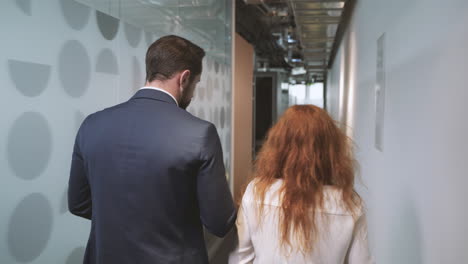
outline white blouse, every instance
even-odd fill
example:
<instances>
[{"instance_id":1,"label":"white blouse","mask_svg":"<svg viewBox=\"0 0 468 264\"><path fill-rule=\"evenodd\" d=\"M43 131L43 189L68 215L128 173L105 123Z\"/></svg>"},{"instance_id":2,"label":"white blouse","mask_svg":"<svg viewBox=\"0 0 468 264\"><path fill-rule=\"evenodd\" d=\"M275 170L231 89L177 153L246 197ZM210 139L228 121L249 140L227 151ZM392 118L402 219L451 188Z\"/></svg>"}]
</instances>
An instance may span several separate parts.
<instances>
[{"instance_id":1,"label":"white blouse","mask_svg":"<svg viewBox=\"0 0 468 264\"><path fill-rule=\"evenodd\" d=\"M341 192L333 187L325 187L324 208L316 211L317 227L321 231L312 251L304 256L303 254L290 248L281 250L280 237L278 230L279 223L278 214L281 210L279 192L283 180L277 180L266 193L264 202L264 212L260 224L258 220L256 203L253 193L254 187L254 181L249 184L243 197L236 224L238 232L239 244L235 251L230 254L229 264L248 263L271 264L284 264L288 263L293 264L309 263L314 264L366 264L375 263L369 252L367 236L367 226L365 214L361 213L355 221L351 214L345 209L341 200ZM297 249L297 242L291 241L293 249ZM329 223L326 228L325 222Z\"/></svg>"}]
</instances>

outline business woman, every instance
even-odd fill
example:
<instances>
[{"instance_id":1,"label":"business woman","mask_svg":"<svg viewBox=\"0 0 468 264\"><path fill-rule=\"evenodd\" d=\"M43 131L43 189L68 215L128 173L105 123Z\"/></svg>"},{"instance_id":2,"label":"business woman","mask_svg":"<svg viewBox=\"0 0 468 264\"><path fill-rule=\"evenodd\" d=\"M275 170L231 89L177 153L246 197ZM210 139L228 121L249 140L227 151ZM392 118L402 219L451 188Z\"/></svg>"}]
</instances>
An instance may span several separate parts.
<instances>
[{"instance_id":1,"label":"business woman","mask_svg":"<svg viewBox=\"0 0 468 264\"><path fill-rule=\"evenodd\" d=\"M368 248L366 219L362 200L354 189L355 167L350 141L325 111L313 105L299 105L289 108L275 126L271 128L254 166L254 178L247 187L243 196L237 220L239 243L237 248L230 256L229 263L252 263L269 264L278 263L363 264L374 263Z\"/></svg>"}]
</instances>

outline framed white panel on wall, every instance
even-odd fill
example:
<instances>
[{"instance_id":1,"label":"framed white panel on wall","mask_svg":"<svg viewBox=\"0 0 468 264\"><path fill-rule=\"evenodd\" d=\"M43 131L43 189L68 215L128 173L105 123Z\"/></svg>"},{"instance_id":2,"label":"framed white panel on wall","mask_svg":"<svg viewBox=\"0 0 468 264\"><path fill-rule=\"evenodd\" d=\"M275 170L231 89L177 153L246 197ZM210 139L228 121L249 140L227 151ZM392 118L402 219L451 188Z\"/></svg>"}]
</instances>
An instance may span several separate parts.
<instances>
[{"instance_id":1,"label":"framed white panel on wall","mask_svg":"<svg viewBox=\"0 0 468 264\"><path fill-rule=\"evenodd\" d=\"M385 101L385 90L386 86L385 79L385 34L382 34L377 41L377 55L376 72L375 95L375 148L383 153L384 146L383 145L384 123Z\"/></svg>"}]
</instances>

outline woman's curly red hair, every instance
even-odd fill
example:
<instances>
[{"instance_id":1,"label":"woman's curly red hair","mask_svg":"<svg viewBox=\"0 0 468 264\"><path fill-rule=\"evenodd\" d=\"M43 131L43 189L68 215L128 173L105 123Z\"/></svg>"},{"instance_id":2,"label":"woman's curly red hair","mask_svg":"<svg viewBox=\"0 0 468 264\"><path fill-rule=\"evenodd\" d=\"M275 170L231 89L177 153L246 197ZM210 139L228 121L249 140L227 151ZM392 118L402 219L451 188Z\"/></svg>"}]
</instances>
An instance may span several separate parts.
<instances>
[{"instance_id":1,"label":"woman's curly red hair","mask_svg":"<svg viewBox=\"0 0 468 264\"><path fill-rule=\"evenodd\" d=\"M356 163L353 157L351 142L344 132L340 130L328 113L321 108L311 105L297 105L289 108L276 124L270 130L254 165L255 195L257 201L264 201L266 192L277 179L283 179L283 185L280 190L281 198L281 205L279 233L282 244L291 246L291 238L295 238L299 243L301 252L306 253L311 251L320 231L316 225L316 209L323 207L324 196L323 187L329 185L333 186L341 191L343 204L355 217L361 206L361 199L354 189L355 169ZM264 208L263 203L259 203L259 209L260 218Z\"/></svg>"}]
</instances>

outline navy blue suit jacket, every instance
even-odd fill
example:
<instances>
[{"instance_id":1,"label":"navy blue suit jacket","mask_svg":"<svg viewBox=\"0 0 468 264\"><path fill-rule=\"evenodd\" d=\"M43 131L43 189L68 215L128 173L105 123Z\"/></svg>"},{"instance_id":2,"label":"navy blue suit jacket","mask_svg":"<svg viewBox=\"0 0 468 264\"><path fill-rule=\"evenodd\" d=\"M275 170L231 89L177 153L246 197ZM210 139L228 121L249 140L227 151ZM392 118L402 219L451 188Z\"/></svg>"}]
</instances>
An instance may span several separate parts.
<instances>
[{"instance_id":1,"label":"navy blue suit jacket","mask_svg":"<svg viewBox=\"0 0 468 264\"><path fill-rule=\"evenodd\" d=\"M78 131L73 152L68 193L68 202L71 213L92 220L91 230L83 263L115 264L196 263L208 263L202 225L217 236L224 236L232 227L236 218L236 212L225 176L222 151L218 134L213 124L195 117L177 106L174 100L168 95L159 91L148 89L141 89L129 101L93 114L87 117Z\"/></svg>"}]
</instances>

